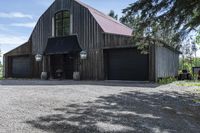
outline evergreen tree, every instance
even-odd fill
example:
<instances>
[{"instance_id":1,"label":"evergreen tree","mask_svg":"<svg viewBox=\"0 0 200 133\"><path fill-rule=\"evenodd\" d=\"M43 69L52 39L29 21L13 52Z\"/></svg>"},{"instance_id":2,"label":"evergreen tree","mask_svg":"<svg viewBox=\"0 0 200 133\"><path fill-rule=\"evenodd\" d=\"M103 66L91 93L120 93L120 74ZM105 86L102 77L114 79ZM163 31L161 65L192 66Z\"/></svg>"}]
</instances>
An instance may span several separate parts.
<instances>
[{"instance_id":1,"label":"evergreen tree","mask_svg":"<svg viewBox=\"0 0 200 133\"><path fill-rule=\"evenodd\" d=\"M115 14L114 10L111 10L108 15L113 18L117 20L118 20L118 16L119 15Z\"/></svg>"},{"instance_id":2,"label":"evergreen tree","mask_svg":"<svg viewBox=\"0 0 200 133\"><path fill-rule=\"evenodd\" d=\"M148 43L151 39L156 40L162 39L160 40L163 41L175 47L187 36L189 32L193 30L197 30L200 24L200 0L145 0L138 0L134 3L130 4L127 8L123 10L124 15L120 20L124 23L129 25L130 27L130 22L134 24L136 23L136 26L131 26L135 29L133 34L135 38L140 37L145 37ZM138 18L135 20L133 19Z\"/></svg>"},{"instance_id":3,"label":"evergreen tree","mask_svg":"<svg viewBox=\"0 0 200 133\"><path fill-rule=\"evenodd\" d=\"M2 57L1 48L0 50L0 59ZM0 68L2 64L2 63L0 60Z\"/></svg>"},{"instance_id":4,"label":"evergreen tree","mask_svg":"<svg viewBox=\"0 0 200 133\"><path fill-rule=\"evenodd\" d=\"M195 40L196 38L196 44L199 45L200 45L200 29L197 34Z\"/></svg>"}]
</instances>

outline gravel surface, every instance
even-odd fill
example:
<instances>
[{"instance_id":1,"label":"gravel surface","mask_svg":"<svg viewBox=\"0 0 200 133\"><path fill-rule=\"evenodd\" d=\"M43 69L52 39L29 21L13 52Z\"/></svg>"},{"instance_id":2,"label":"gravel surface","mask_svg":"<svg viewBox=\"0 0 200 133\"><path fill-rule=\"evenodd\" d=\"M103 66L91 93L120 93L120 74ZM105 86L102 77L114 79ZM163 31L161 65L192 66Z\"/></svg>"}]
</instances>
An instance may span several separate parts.
<instances>
[{"instance_id":1,"label":"gravel surface","mask_svg":"<svg viewBox=\"0 0 200 133\"><path fill-rule=\"evenodd\" d=\"M50 81L28 80L4 80L0 82L0 133L44 133L48 132L57 133L133 133L146 133L150 132L155 133L200 133L200 106L193 103L193 98L200 98L192 93L194 87L179 87L174 84L159 86L155 84L145 83L114 81L101 81L97 82L83 81Z\"/></svg>"}]
</instances>

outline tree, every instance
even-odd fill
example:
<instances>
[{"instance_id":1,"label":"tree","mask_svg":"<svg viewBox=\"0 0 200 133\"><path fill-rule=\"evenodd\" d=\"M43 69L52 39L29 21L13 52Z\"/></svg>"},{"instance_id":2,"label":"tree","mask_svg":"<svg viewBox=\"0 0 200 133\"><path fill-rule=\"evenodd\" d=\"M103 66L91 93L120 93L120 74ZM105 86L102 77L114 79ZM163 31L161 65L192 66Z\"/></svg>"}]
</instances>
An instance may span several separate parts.
<instances>
[{"instance_id":1,"label":"tree","mask_svg":"<svg viewBox=\"0 0 200 133\"><path fill-rule=\"evenodd\" d=\"M138 49L142 50L142 53L148 53L149 44L160 44L169 45L175 48L176 48L180 45L181 41L180 38L174 38L175 34L175 32L173 29L165 27L163 29L159 22L154 22L150 27L150 25L144 29L140 27L140 24L142 20L140 16L139 15L137 16L123 16L120 18L120 22L128 26L129 27L134 29L133 36L133 40L136 44L138 47Z\"/></svg>"},{"instance_id":2,"label":"tree","mask_svg":"<svg viewBox=\"0 0 200 133\"><path fill-rule=\"evenodd\" d=\"M135 33L138 33L134 36L137 37L141 37L141 35L145 35L148 31L149 32L148 37L149 39L153 38L155 39L159 38L159 36L155 36L155 33L167 33L164 31L169 31L169 39L173 41L174 43L179 44L181 40L182 40L187 36L189 32L193 30L197 30L200 24L200 0L146 0L138 0L134 3L130 4L130 6L123 10L124 16L124 20L130 20L130 18L139 18L139 23L137 23L137 28L134 29ZM162 40L168 43L167 40ZM136 35L139 33L139 36ZM149 29L151 30L146 30Z\"/></svg>"},{"instance_id":3,"label":"tree","mask_svg":"<svg viewBox=\"0 0 200 133\"><path fill-rule=\"evenodd\" d=\"M196 57L196 53L198 49L198 48L195 42L194 38L190 37L190 38L183 42L182 46L180 50L181 50L182 54L181 56L182 56L180 64L181 68L182 69L186 69L191 71L192 69L192 67L200 65L199 64L199 60L200 62L199 58Z\"/></svg>"},{"instance_id":4,"label":"tree","mask_svg":"<svg viewBox=\"0 0 200 133\"><path fill-rule=\"evenodd\" d=\"M118 20L118 16L119 15L115 14L114 10L111 10L108 15L113 18L117 20Z\"/></svg>"},{"instance_id":5,"label":"tree","mask_svg":"<svg viewBox=\"0 0 200 133\"><path fill-rule=\"evenodd\" d=\"M0 80L2 78L3 74L3 66L0 60ZM1 49L0 51L0 59L1 57Z\"/></svg>"},{"instance_id":6,"label":"tree","mask_svg":"<svg viewBox=\"0 0 200 133\"><path fill-rule=\"evenodd\" d=\"M2 53L0 49L0 59L2 57ZM2 62L0 60L0 65L2 65Z\"/></svg>"},{"instance_id":7,"label":"tree","mask_svg":"<svg viewBox=\"0 0 200 133\"><path fill-rule=\"evenodd\" d=\"M200 58L196 57L198 58L193 58L194 61L195 59L195 64L193 61L191 64L191 61L189 59L185 58L186 59L180 58L179 63L179 70L184 70L182 69L187 70L190 72L192 72L192 67L195 66L200 66Z\"/></svg>"},{"instance_id":8,"label":"tree","mask_svg":"<svg viewBox=\"0 0 200 133\"><path fill-rule=\"evenodd\" d=\"M195 37L196 40L195 41L197 45L200 45L200 30L199 30L196 35L196 39Z\"/></svg>"}]
</instances>

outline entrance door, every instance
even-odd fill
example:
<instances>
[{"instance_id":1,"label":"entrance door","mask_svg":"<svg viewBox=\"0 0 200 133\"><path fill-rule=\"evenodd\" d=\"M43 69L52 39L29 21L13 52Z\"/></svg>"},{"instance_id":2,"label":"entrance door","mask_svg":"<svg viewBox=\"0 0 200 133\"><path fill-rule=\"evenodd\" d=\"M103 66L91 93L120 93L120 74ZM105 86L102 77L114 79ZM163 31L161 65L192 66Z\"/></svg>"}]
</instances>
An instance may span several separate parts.
<instances>
[{"instance_id":1,"label":"entrance door","mask_svg":"<svg viewBox=\"0 0 200 133\"><path fill-rule=\"evenodd\" d=\"M54 78L58 77L56 75L56 71L61 70L63 71L63 76L61 76L65 79L73 79L74 63L74 61L73 56L72 56L68 54L63 54L65 55L51 55L50 58L51 70L51 74L53 77Z\"/></svg>"},{"instance_id":2,"label":"entrance door","mask_svg":"<svg viewBox=\"0 0 200 133\"><path fill-rule=\"evenodd\" d=\"M65 79L73 79L74 65L74 57L70 55L64 55L64 65Z\"/></svg>"}]
</instances>

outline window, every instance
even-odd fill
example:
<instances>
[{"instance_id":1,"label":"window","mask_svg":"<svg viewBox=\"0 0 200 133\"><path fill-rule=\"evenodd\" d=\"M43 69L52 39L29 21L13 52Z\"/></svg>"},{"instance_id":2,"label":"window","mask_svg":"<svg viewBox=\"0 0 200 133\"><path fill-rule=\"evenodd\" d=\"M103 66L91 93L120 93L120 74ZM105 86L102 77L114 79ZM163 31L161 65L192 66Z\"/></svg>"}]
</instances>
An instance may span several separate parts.
<instances>
[{"instance_id":1,"label":"window","mask_svg":"<svg viewBox=\"0 0 200 133\"><path fill-rule=\"evenodd\" d=\"M70 34L70 13L67 11L61 11L55 14L55 36L66 36Z\"/></svg>"}]
</instances>

